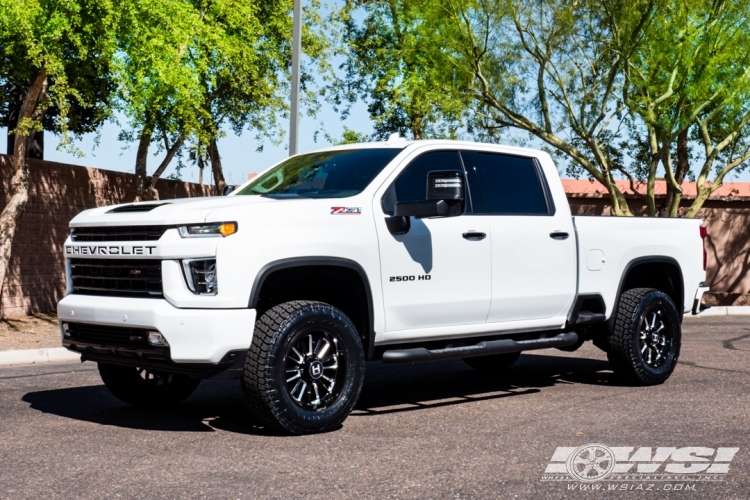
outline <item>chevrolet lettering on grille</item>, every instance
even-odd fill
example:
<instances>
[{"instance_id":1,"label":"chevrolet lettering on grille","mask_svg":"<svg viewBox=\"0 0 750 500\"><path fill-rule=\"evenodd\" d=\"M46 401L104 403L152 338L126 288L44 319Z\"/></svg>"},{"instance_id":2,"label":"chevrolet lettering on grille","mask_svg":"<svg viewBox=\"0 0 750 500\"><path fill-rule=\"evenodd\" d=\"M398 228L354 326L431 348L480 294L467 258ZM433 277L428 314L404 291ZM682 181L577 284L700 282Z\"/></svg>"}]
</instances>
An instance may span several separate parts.
<instances>
[{"instance_id":1,"label":"chevrolet lettering on grille","mask_svg":"<svg viewBox=\"0 0 750 500\"><path fill-rule=\"evenodd\" d=\"M102 246L82 245L78 246L68 245L65 248L65 254L68 255L153 255L156 246Z\"/></svg>"}]
</instances>

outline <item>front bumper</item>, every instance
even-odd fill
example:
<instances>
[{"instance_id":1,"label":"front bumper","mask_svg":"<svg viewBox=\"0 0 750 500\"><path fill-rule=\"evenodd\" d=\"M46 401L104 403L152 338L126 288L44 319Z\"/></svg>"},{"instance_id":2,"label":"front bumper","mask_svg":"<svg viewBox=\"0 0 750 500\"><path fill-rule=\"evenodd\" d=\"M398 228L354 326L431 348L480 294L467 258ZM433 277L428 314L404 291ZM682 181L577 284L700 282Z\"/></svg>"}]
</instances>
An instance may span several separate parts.
<instances>
[{"instance_id":1,"label":"front bumper","mask_svg":"<svg viewBox=\"0 0 750 500\"><path fill-rule=\"evenodd\" d=\"M701 283L698 288L696 292L691 312L692 312L692 315L696 315L705 310L711 307L710 306L702 303L702 298L704 294L711 288L703 283Z\"/></svg>"},{"instance_id":2,"label":"front bumper","mask_svg":"<svg viewBox=\"0 0 750 500\"><path fill-rule=\"evenodd\" d=\"M251 344L256 315L255 309L179 309L162 299L108 297L81 295L68 295L58 303L58 318L60 322L80 323L120 327L143 328L160 331L169 344L169 356L174 363L197 364L219 364L230 351L247 350Z\"/></svg>"}]
</instances>

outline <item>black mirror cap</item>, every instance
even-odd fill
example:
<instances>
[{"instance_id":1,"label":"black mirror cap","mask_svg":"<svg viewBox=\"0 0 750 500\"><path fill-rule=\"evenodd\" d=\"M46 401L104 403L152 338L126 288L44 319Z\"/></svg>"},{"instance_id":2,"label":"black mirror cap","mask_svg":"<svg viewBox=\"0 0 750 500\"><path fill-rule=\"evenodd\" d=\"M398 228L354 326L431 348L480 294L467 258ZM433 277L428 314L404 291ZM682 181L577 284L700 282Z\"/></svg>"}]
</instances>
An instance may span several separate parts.
<instances>
[{"instance_id":1,"label":"black mirror cap","mask_svg":"<svg viewBox=\"0 0 750 500\"><path fill-rule=\"evenodd\" d=\"M455 171L430 171L427 176L427 185L426 200L439 200L460 201L464 199L464 180L461 172Z\"/></svg>"},{"instance_id":2,"label":"black mirror cap","mask_svg":"<svg viewBox=\"0 0 750 500\"><path fill-rule=\"evenodd\" d=\"M452 206L450 201L442 200L433 200L413 202L397 202L395 205L394 215L397 217L413 217L417 218L446 217L452 215L451 210ZM453 202L452 204L456 204L460 205L460 203Z\"/></svg>"},{"instance_id":3,"label":"black mirror cap","mask_svg":"<svg viewBox=\"0 0 750 500\"><path fill-rule=\"evenodd\" d=\"M407 234L411 227L411 221L410 217L402 216L396 216L392 217L388 217L384 220L389 231L393 235L400 235Z\"/></svg>"},{"instance_id":4,"label":"black mirror cap","mask_svg":"<svg viewBox=\"0 0 750 500\"><path fill-rule=\"evenodd\" d=\"M222 195L225 196L226 196L234 191L237 187L238 186L232 185L225 185L223 189Z\"/></svg>"}]
</instances>

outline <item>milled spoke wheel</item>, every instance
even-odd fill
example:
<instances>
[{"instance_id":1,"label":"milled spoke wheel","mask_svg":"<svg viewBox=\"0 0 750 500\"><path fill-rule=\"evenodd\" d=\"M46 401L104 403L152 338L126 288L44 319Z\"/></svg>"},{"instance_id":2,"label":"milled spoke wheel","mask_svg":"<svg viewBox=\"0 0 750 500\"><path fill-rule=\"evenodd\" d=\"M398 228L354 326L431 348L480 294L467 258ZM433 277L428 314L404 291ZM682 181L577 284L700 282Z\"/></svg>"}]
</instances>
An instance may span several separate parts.
<instances>
[{"instance_id":1,"label":"milled spoke wheel","mask_svg":"<svg viewBox=\"0 0 750 500\"><path fill-rule=\"evenodd\" d=\"M647 365L653 368L658 368L668 361L673 350L672 332L667 317L662 309L657 308L643 315L640 327L640 353L643 360Z\"/></svg>"},{"instance_id":2,"label":"milled spoke wheel","mask_svg":"<svg viewBox=\"0 0 750 500\"><path fill-rule=\"evenodd\" d=\"M681 340L680 317L672 299L662 291L645 288L629 289L621 295L615 315L614 330L609 333L604 342L610 365L617 376L628 382L640 385L649 385L660 384L667 380L675 368L679 356Z\"/></svg>"},{"instance_id":3,"label":"milled spoke wheel","mask_svg":"<svg viewBox=\"0 0 750 500\"><path fill-rule=\"evenodd\" d=\"M346 369L345 356L339 345L339 339L332 333L328 331L313 331L302 333L286 355L285 365L286 385L289 396L300 407L306 410L313 411L327 408L340 394Z\"/></svg>"},{"instance_id":4,"label":"milled spoke wheel","mask_svg":"<svg viewBox=\"0 0 750 500\"><path fill-rule=\"evenodd\" d=\"M354 407L362 387L365 368L364 354L359 334L350 319L340 310L328 304L310 301L293 301L280 304L265 312L256 322L253 340L246 358L242 382L243 392L255 421L294 434L305 434L329 431L338 428Z\"/></svg>"}]
</instances>

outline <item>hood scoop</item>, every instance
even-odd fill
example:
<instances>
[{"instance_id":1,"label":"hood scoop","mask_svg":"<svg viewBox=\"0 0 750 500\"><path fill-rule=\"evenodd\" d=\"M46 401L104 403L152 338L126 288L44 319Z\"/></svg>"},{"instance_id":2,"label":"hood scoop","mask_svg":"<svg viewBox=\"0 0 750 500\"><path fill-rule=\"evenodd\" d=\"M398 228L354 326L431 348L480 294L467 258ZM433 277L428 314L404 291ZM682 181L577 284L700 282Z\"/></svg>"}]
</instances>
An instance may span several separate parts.
<instances>
[{"instance_id":1,"label":"hood scoop","mask_svg":"<svg viewBox=\"0 0 750 500\"><path fill-rule=\"evenodd\" d=\"M138 204L134 204L124 205L110 210L106 213L113 213L136 212L148 212L160 206L166 205L170 203L146 204L136 203Z\"/></svg>"}]
</instances>

